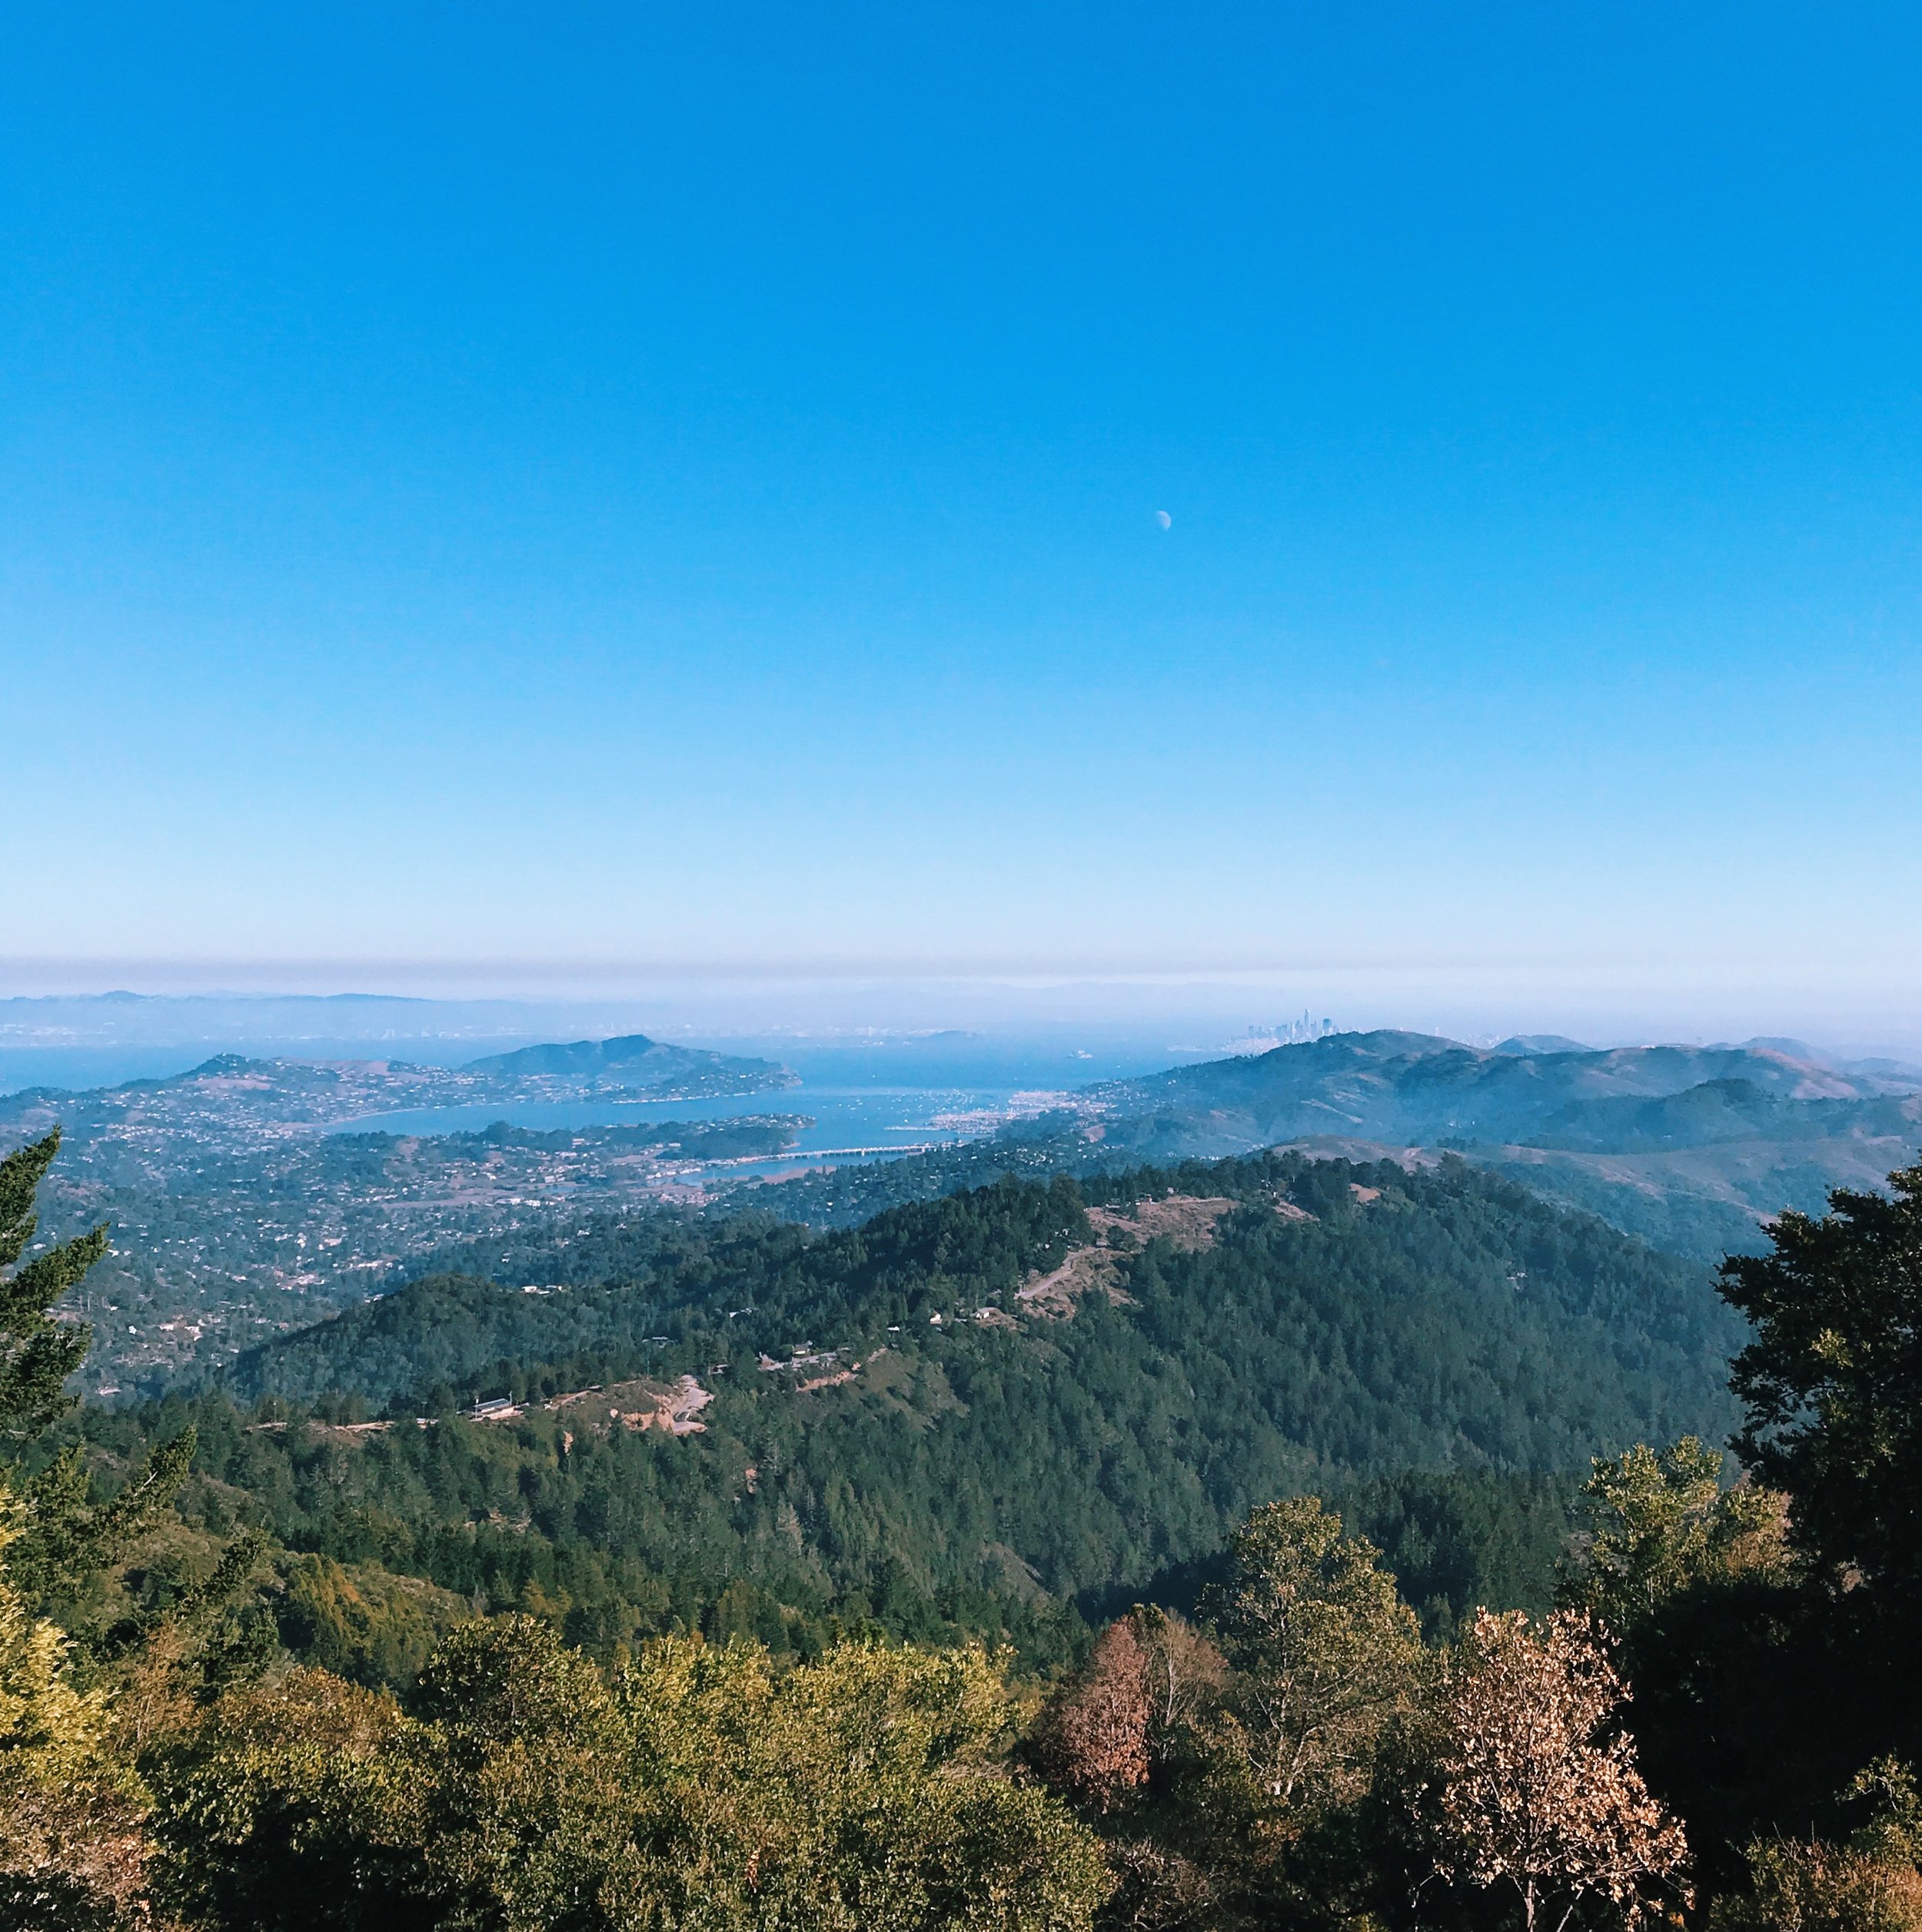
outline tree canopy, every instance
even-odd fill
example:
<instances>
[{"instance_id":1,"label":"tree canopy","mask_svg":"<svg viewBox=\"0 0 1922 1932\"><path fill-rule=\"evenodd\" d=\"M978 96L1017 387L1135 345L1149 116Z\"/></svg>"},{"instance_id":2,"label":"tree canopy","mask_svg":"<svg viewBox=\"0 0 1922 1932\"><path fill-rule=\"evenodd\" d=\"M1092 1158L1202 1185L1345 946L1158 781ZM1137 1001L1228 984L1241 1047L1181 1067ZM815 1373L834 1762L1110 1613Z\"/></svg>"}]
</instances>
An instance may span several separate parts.
<instances>
[{"instance_id":1,"label":"tree canopy","mask_svg":"<svg viewBox=\"0 0 1922 1932\"><path fill-rule=\"evenodd\" d=\"M1754 1337L1735 1359L1732 1385L1749 1411L1740 1448L1758 1475L1791 1498L1794 1531L1802 1548L1831 1571L1852 1568L1871 1580L1910 1591L1922 1585L1922 1165L1891 1174L1887 1195L1838 1190L1824 1216L1784 1213L1774 1225L1768 1255L1730 1258L1721 1271L1722 1293L1754 1323Z\"/></svg>"}]
</instances>

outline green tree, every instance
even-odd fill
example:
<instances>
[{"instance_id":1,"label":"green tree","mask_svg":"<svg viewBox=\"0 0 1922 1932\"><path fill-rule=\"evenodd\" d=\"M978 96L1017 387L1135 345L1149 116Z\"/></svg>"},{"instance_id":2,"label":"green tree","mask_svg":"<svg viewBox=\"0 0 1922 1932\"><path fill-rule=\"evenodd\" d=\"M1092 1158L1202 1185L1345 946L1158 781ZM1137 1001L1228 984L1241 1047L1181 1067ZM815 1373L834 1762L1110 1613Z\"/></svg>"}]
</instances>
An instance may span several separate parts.
<instances>
[{"instance_id":1,"label":"green tree","mask_svg":"<svg viewBox=\"0 0 1922 1932\"><path fill-rule=\"evenodd\" d=\"M1717 1900L1708 1920L1712 1932L1917 1932L1922 1927L1922 1804L1912 1771L1899 1760L1884 1758L1866 1767L1842 1794L1843 1804L1866 1808L1868 1817L1841 1844L1777 1834L1757 1839L1745 1847L1748 1883Z\"/></svg>"},{"instance_id":2,"label":"green tree","mask_svg":"<svg viewBox=\"0 0 1922 1932\"><path fill-rule=\"evenodd\" d=\"M92 1333L85 1323L57 1322L52 1306L79 1281L106 1251L106 1224L21 1262L37 1231L36 1195L40 1183L58 1150L62 1135L57 1127L46 1136L0 1159L0 1435L18 1438L38 1431L71 1405L64 1385L86 1357Z\"/></svg>"},{"instance_id":3,"label":"green tree","mask_svg":"<svg viewBox=\"0 0 1922 1932\"><path fill-rule=\"evenodd\" d=\"M611 1681L536 1618L509 1615L454 1632L421 1678L409 1716L394 1700L311 1671L224 1698L156 1763L165 1897L192 1924L212 1932L457 1926L516 1932L600 1932L667 1926L686 1932L1085 1932L1109 1887L1096 1842L1054 1800L1005 1771L1013 1708L996 1669L979 1651L930 1652L848 1645L785 1672L757 1645L651 1644Z\"/></svg>"},{"instance_id":4,"label":"green tree","mask_svg":"<svg viewBox=\"0 0 1922 1932\"><path fill-rule=\"evenodd\" d=\"M1755 1338L1736 1359L1731 1384L1748 1409L1739 1448L1751 1468L1790 1496L1795 1540L1831 1572L1853 1571L1910 1593L1922 1582L1922 1515L1913 1505L1922 1484L1922 1165L1892 1173L1888 1196L1837 1189L1821 1218L1785 1212L1771 1229L1771 1253L1731 1258L1721 1269L1721 1292L1755 1324Z\"/></svg>"},{"instance_id":5,"label":"green tree","mask_svg":"<svg viewBox=\"0 0 1922 1932\"><path fill-rule=\"evenodd\" d=\"M1414 1688L1422 1654L1418 1624L1371 1543L1344 1534L1341 1519L1310 1496L1269 1504L1255 1510L1230 1542L1228 1577L1205 1594L1202 1605L1234 1674L1224 1703L1246 1774L1262 1794L1282 1804L1350 1795L1365 1777L1376 1740Z\"/></svg>"},{"instance_id":6,"label":"green tree","mask_svg":"<svg viewBox=\"0 0 1922 1932\"><path fill-rule=\"evenodd\" d=\"M0 1160L0 1438L21 1442L35 1435L75 1403L64 1385L85 1358L92 1332L85 1322L57 1318L54 1305L80 1282L106 1250L105 1223L22 1262L37 1230L36 1192L60 1146L59 1129ZM27 1511L10 1561L13 1586L43 1608L56 1604L169 1508L192 1463L196 1440L191 1428L153 1448L131 1481L105 1502L95 1501L80 1445L71 1445L38 1474L19 1485Z\"/></svg>"},{"instance_id":7,"label":"green tree","mask_svg":"<svg viewBox=\"0 0 1922 1932\"><path fill-rule=\"evenodd\" d=\"M35 1609L52 1573L52 1554L78 1554L87 1518L74 1509L78 1462L68 1458L22 1492L0 1472L0 1922L12 1927L101 1927L136 1921L143 1910L145 1854L136 1782L102 1750L106 1721L103 1694L80 1691L72 1679L67 1636ZM59 1147L58 1130L0 1160L0 1437L22 1442L69 1405L63 1385L85 1356L91 1333L84 1324L57 1322L52 1307L105 1252L105 1226L22 1261L37 1231L36 1189Z\"/></svg>"},{"instance_id":8,"label":"green tree","mask_svg":"<svg viewBox=\"0 0 1922 1932\"><path fill-rule=\"evenodd\" d=\"M1786 1569L1782 1497L1758 1487L1723 1488L1723 1455L1688 1435L1661 1451L1638 1444L1614 1459L1597 1458L1581 1493L1591 1529L1580 1568L1564 1582L1564 1599L1591 1612L1619 1636L1636 1631L1681 1591L1741 1575L1781 1575Z\"/></svg>"},{"instance_id":9,"label":"green tree","mask_svg":"<svg viewBox=\"0 0 1922 1932\"><path fill-rule=\"evenodd\" d=\"M67 1638L52 1623L35 1617L6 1572L5 1552L22 1535L25 1506L0 1478L0 1925L12 1932L60 1927L68 1932L138 1923L144 1912L145 1851L137 1782L101 1749L108 1718L101 1693L81 1691L71 1675Z\"/></svg>"},{"instance_id":10,"label":"green tree","mask_svg":"<svg viewBox=\"0 0 1922 1932\"><path fill-rule=\"evenodd\" d=\"M1051 1797L1006 1774L1013 1711L997 1668L978 1648L936 1652L845 1644L797 1670L775 1673L763 1650L737 1645L721 1651L669 1641L650 1646L620 1688L636 1730L635 1774L663 1795L648 1835L671 1904L665 1921L694 1927L804 1927L824 1932L906 1932L937 1927L1066 1928L1086 1926L1109 1889L1096 1844Z\"/></svg>"},{"instance_id":11,"label":"green tree","mask_svg":"<svg viewBox=\"0 0 1922 1932\"><path fill-rule=\"evenodd\" d=\"M243 1684L158 1744L150 1754L148 1781L154 1791L155 1890L163 1907L197 1932L395 1932L439 1924L423 1897L430 1739L387 1694L362 1690L319 1670L298 1669L273 1681Z\"/></svg>"},{"instance_id":12,"label":"green tree","mask_svg":"<svg viewBox=\"0 0 1922 1932\"><path fill-rule=\"evenodd\" d=\"M73 1641L45 1612L78 1594L130 1538L166 1513L191 1463L195 1441L191 1430L151 1448L131 1478L108 1499L97 1499L78 1443L29 1478L0 1469L0 1927L129 1927L148 1923L145 1800L102 1668L237 1585L258 1552L251 1538L232 1548L208 1584L185 1593L170 1618L135 1617L116 1631L94 1633L90 1688L76 1683ZM58 1130L0 1160L0 1435L22 1448L71 1403L64 1385L85 1356L91 1335L86 1324L58 1319L54 1306L105 1252L105 1226L28 1256L37 1229L36 1191L60 1145ZM178 1644L161 1649L177 1661Z\"/></svg>"}]
</instances>

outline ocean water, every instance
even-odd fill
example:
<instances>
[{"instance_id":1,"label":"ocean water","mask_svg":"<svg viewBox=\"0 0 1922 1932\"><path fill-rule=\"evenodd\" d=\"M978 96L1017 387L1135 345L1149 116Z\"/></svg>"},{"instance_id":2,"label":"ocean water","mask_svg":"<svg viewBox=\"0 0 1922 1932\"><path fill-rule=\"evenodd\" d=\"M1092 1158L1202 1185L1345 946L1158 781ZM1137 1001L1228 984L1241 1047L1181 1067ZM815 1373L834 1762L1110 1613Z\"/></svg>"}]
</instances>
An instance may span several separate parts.
<instances>
[{"instance_id":1,"label":"ocean water","mask_svg":"<svg viewBox=\"0 0 1922 1932\"><path fill-rule=\"evenodd\" d=\"M791 1166L797 1155L843 1160L876 1158L990 1133L1009 1120L1071 1103L1079 1090L1101 1080L1143 1073L1195 1055L1146 1042L1090 1049L1053 1041L942 1037L827 1045L784 1039L726 1042L727 1050L780 1060L800 1076L798 1086L707 1100L641 1101L622 1099L419 1109L371 1115L331 1129L334 1132L374 1132L426 1135L479 1131L497 1122L536 1130L667 1120L713 1120L768 1113L807 1116L810 1122L789 1153L747 1166Z\"/></svg>"}]
</instances>

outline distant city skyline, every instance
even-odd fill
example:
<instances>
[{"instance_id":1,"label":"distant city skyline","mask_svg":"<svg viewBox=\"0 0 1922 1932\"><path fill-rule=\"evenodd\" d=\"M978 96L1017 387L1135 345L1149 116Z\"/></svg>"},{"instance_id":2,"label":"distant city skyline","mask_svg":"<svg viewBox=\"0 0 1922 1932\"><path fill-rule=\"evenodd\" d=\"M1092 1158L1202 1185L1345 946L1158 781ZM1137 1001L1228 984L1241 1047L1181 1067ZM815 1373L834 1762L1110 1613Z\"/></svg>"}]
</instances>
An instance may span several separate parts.
<instances>
[{"instance_id":1,"label":"distant city skyline","mask_svg":"<svg viewBox=\"0 0 1922 1932\"><path fill-rule=\"evenodd\" d=\"M897 9L148 11L123 5L17 15L1 30L0 291L0 991L241 986L585 993L677 983L872 986L876 1009L913 1007L907 989L996 977L1079 985L1254 984L1247 1024L1297 1010L1560 1030L1798 1031L1860 1043L1922 1034L1922 155L1912 135L1922 18L1892 5L1727 10L1252 7Z\"/></svg>"}]
</instances>

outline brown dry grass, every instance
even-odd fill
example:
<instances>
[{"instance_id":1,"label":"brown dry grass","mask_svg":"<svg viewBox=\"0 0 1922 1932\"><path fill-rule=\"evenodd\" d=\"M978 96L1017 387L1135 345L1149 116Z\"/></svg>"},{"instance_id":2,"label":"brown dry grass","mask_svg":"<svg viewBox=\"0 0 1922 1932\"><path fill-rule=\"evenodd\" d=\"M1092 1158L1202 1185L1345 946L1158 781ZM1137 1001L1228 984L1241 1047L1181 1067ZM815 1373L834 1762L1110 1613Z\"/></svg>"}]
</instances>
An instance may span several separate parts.
<instances>
[{"instance_id":1,"label":"brown dry grass","mask_svg":"<svg viewBox=\"0 0 1922 1932\"><path fill-rule=\"evenodd\" d=\"M1091 1245L1071 1249L1061 1265L1049 1273L1033 1277L1017 1291L1016 1299L1025 1312L1037 1318L1059 1319L1071 1318L1082 1295L1098 1289L1106 1291L1112 1300L1122 1299L1116 1280L1119 1263L1114 1252Z\"/></svg>"},{"instance_id":2,"label":"brown dry grass","mask_svg":"<svg viewBox=\"0 0 1922 1932\"><path fill-rule=\"evenodd\" d=\"M1146 1199L1126 1209L1099 1207L1089 1210L1089 1220L1102 1236L1117 1229L1126 1230L1142 1242L1158 1236L1169 1239L1177 1248L1195 1252L1213 1247L1217 1221L1237 1204L1224 1197L1195 1197L1175 1195Z\"/></svg>"},{"instance_id":3,"label":"brown dry grass","mask_svg":"<svg viewBox=\"0 0 1922 1932\"><path fill-rule=\"evenodd\" d=\"M1227 1198L1175 1195L1149 1198L1127 1206L1096 1206L1087 1211L1098 1242L1070 1250L1059 1266L1047 1274L1034 1275L1017 1291L1016 1299L1024 1312L1039 1318L1070 1318L1082 1295L1099 1290L1118 1305L1130 1300L1118 1282L1122 1265L1119 1251L1105 1244L1117 1232L1125 1232L1141 1244L1159 1237L1187 1252L1204 1251L1215 1245L1216 1222L1237 1204Z\"/></svg>"}]
</instances>

